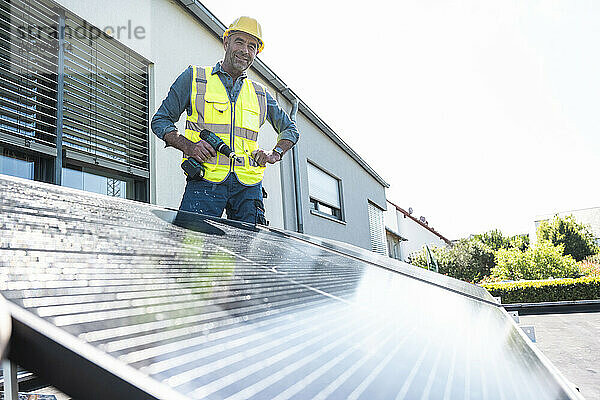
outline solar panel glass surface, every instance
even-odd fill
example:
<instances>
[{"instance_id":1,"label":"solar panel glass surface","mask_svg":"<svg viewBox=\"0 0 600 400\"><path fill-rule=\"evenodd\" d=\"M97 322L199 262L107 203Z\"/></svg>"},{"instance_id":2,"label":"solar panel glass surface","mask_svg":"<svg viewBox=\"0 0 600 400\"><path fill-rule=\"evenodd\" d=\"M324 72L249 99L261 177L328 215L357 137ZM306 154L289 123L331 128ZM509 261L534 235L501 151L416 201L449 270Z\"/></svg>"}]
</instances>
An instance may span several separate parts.
<instances>
[{"instance_id":1,"label":"solar panel glass surface","mask_svg":"<svg viewBox=\"0 0 600 400\"><path fill-rule=\"evenodd\" d=\"M95 365L155 398L231 399L382 398L411 399L563 399L576 397L561 376L527 341L509 317L483 289L338 242L174 211L158 207L8 177L0 180L0 292L12 305L13 316L37 333L29 342L46 338L57 346L56 355L76 353L92 360ZM54 372L59 363L36 365L38 374ZM16 349L11 357L20 359Z\"/></svg>"}]
</instances>

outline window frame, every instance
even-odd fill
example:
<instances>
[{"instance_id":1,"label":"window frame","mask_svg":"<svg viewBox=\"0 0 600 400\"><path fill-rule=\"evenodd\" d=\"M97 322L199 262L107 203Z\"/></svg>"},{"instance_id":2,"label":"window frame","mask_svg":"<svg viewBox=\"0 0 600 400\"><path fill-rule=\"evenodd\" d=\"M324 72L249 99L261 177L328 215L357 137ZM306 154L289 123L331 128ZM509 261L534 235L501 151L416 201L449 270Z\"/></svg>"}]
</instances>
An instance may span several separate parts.
<instances>
[{"instance_id":1,"label":"window frame","mask_svg":"<svg viewBox=\"0 0 600 400\"><path fill-rule=\"evenodd\" d=\"M337 182L337 193L340 206L338 207L324 200L318 198L311 195L311 185L310 178L307 179L308 185L308 194L311 214L316 215L339 222L345 223L345 217L343 195L343 190L342 179L328 171L311 160L307 158L307 178L309 174L308 168L312 167L332 178ZM332 212L325 212L328 208Z\"/></svg>"}]
</instances>

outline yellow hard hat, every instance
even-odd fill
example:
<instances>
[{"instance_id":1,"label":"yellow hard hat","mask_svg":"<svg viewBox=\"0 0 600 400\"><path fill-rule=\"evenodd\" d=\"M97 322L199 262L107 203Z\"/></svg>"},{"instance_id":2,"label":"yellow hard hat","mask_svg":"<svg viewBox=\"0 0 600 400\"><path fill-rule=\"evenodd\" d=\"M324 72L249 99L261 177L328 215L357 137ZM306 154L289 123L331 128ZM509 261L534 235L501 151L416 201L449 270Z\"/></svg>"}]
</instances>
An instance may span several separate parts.
<instances>
[{"instance_id":1,"label":"yellow hard hat","mask_svg":"<svg viewBox=\"0 0 600 400\"><path fill-rule=\"evenodd\" d=\"M262 39L262 30L260 25L256 19L246 16L242 16L233 21L233 22L223 34L223 40L232 32L237 31L245 32L255 37L259 41L258 54L262 51L264 47L264 43Z\"/></svg>"}]
</instances>

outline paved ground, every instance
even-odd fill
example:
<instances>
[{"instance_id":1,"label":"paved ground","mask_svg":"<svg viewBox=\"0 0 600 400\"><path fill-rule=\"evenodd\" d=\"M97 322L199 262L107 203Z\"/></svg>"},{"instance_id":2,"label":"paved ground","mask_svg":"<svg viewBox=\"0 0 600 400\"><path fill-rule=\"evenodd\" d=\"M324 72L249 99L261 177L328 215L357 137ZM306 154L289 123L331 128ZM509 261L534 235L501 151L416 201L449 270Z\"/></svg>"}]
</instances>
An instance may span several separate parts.
<instances>
[{"instance_id":1,"label":"paved ground","mask_svg":"<svg viewBox=\"0 0 600 400\"><path fill-rule=\"evenodd\" d=\"M563 375L579 388L585 399L590 400L600 399L600 312L592 313L554 314L520 316L520 325L533 325L535 330L537 346L552 363L561 371Z\"/></svg>"}]
</instances>

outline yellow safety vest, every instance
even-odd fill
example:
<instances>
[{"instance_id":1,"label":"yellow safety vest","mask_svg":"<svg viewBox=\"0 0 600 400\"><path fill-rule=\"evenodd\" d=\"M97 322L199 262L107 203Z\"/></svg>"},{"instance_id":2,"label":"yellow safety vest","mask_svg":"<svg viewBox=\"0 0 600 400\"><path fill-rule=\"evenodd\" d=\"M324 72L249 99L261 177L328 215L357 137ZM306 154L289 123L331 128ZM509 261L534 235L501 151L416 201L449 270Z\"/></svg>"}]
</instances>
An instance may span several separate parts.
<instances>
[{"instance_id":1,"label":"yellow safety vest","mask_svg":"<svg viewBox=\"0 0 600 400\"><path fill-rule=\"evenodd\" d=\"M240 182L247 185L253 185L262 181L265 168L258 165L251 156L252 151L259 149L257 141L259 129L264 123L266 119L266 92L263 86L246 78L235 103L230 101L225 88L217 74L211 74L213 67L201 67L193 66L193 73L191 99L192 114L188 116L186 122L185 137L193 142L198 142L200 138L199 133L202 129L210 130L223 140L235 153L240 159L234 162L224 155L219 153L203 164L205 171L204 179L217 183L224 181L231 172L235 173ZM185 156L182 162L186 160Z\"/></svg>"}]
</instances>

